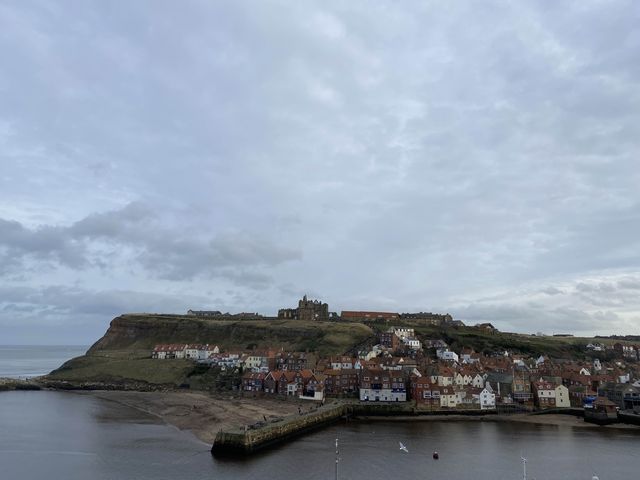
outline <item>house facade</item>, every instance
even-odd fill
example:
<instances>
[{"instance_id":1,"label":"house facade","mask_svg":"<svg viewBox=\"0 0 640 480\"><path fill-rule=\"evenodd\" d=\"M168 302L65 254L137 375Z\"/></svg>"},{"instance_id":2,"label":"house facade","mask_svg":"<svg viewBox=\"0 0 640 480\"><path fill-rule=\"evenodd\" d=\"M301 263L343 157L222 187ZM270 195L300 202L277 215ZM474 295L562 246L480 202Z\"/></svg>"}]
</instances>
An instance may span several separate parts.
<instances>
[{"instance_id":1,"label":"house facade","mask_svg":"<svg viewBox=\"0 0 640 480\"><path fill-rule=\"evenodd\" d=\"M359 392L359 397L361 401L372 401L403 402L407 400L405 379L402 372L383 370L366 370L362 373L362 377Z\"/></svg>"}]
</instances>

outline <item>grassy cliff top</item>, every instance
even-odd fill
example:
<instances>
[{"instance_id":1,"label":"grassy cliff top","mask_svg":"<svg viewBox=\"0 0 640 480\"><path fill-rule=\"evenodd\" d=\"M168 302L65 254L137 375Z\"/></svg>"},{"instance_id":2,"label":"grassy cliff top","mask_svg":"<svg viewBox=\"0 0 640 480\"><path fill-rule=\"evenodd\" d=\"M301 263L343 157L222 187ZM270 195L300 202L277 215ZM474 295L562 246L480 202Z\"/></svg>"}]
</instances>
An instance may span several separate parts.
<instances>
[{"instance_id":1,"label":"grassy cliff top","mask_svg":"<svg viewBox=\"0 0 640 480\"><path fill-rule=\"evenodd\" d=\"M105 335L92 346L85 356L71 360L50 375L50 379L77 382L140 382L155 385L179 385L194 377L194 363L184 360L157 361L150 358L153 347L157 344L176 343L193 343L218 345L222 351L276 350L313 352L316 358L356 351L363 345L376 343L376 333L389 329L390 325L414 327L419 340L444 339L455 352L467 346L482 354L506 350L534 357L544 355L554 358L585 358L585 344L592 342L611 344L618 340L597 338L537 336L484 330L472 327L442 327L428 326L415 321L379 322L368 324L345 322L328 322L274 319L254 320L207 318L184 315L144 314L126 314L113 319Z\"/></svg>"},{"instance_id":2,"label":"grassy cliff top","mask_svg":"<svg viewBox=\"0 0 640 480\"><path fill-rule=\"evenodd\" d=\"M373 329L362 324L275 319L255 320L243 320L208 318L180 315L134 314L125 314L114 319L105 335L90 348L89 354L107 350L151 350L156 344L169 343L196 343L217 345L222 349L230 351L274 348L299 351L315 351L321 355L341 354L357 344L374 335Z\"/></svg>"},{"instance_id":3,"label":"grassy cliff top","mask_svg":"<svg viewBox=\"0 0 640 480\"><path fill-rule=\"evenodd\" d=\"M150 358L152 350L156 344L177 343L192 343L216 345L223 351L239 351L271 349L312 352L319 356L343 354L354 347L374 338L374 331L368 326L357 323L345 323L271 319L259 320L249 320L206 318L183 315L141 314L126 314L113 319L105 335L90 348L86 355L69 361L49 375L48 379L57 381L123 383L140 382L155 385L179 385L193 379L194 363L186 360L154 360Z\"/></svg>"}]
</instances>

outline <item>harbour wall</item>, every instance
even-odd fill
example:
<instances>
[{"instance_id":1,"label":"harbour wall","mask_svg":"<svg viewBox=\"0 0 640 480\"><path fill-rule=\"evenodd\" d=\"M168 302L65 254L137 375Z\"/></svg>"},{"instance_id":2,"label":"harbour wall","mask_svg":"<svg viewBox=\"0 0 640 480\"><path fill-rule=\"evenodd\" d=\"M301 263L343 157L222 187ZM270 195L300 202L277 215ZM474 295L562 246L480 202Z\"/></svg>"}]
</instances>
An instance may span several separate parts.
<instances>
[{"instance_id":1,"label":"harbour wall","mask_svg":"<svg viewBox=\"0 0 640 480\"><path fill-rule=\"evenodd\" d=\"M404 417L427 416L475 416L496 415L498 411L492 410L466 409L454 410L436 410L432 411L417 408L404 402L399 404L391 403L375 403L342 402L320 407L313 412L278 420L274 422L262 422L258 425L232 431L221 431L217 433L211 451L215 455L246 455L262 449L291 439L308 432L336 422L342 419L348 420L360 417Z\"/></svg>"},{"instance_id":2,"label":"harbour wall","mask_svg":"<svg viewBox=\"0 0 640 480\"><path fill-rule=\"evenodd\" d=\"M238 454L248 454L264 448L296 437L302 434L337 421L345 415L345 405L340 404L318 408L316 411L295 417L280 420L274 423L267 423L256 428L225 432L221 431L217 433L211 451L215 455Z\"/></svg>"},{"instance_id":3,"label":"harbour wall","mask_svg":"<svg viewBox=\"0 0 640 480\"><path fill-rule=\"evenodd\" d=\"M618 412L618 419L620 423L622 423L636 425L640 426L640 414L623 412Z\"/></svg>"},{"instance_id":4,"label":"harbour wall","mask_svg":"<svg viewBox=\"0 0 640 480\"><path fill-rule=\"evenodd\" d=\"M308 432L339 421L362 418L385 417L411 420L416 417L441 416L449 416L458 419L462 417L483 417L517 412L503 412L495 410L465 409L431 411L424 408L418 408L409 403L364 403L353 401L339 401L339 402L317 408L315 411L270 422L260 422L260 424L233 431L220 431L216 436L211 450L214 455L246 455L281 442L287 441ZM585 417L586 421L600 424L617 423L617 422L640 425L640 415L620 412L617 417L602 419L593 417L592 411L588 417L581 408L554 408L533 413L534 415L557 414Z\"/></svg>"}]
</instances>

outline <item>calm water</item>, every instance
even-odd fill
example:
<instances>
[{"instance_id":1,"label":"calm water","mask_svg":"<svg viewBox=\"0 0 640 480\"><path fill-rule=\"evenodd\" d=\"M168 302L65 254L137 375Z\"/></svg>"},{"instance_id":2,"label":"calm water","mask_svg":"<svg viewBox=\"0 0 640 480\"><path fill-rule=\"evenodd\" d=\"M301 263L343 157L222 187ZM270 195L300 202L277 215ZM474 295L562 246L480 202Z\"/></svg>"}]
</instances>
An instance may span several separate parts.
<instances>
[{"instance_id":1,"label":"calm water","mask_svg":"<svg viewBox=\"0 0 640 480\"><path fill-rule=\"evenodd\" d=\"M522 478L521 455L527 456L529 479L541 479L590 480L595 473L603 480L627 480L640 478L640 430L589 429L482 422L447 423L443 422L362 423L356 422L333 426L244 460L214 459L209 452L209 447L187 432L181 432L135 410L82 394L62 392L0 392L0 478L28 480L57 479L161 480L236 479L258 480L302 478L306 480L334 479L334 439L339 436L341 447L340 479L391 479L504 480ZM0 370L13 376L25 375L25 367L12 372L0 358ZM431 457L432 450L440 451L441 459L435 462ZM409 454L399 451L399 440L409 448Z\"/></svg>"},{"instance_id":2,"label":"calm water","mask_svg":"<svg viewBox=\"0 0 640 480\"><path fill-rule=\"evenodd\" d=\"M0 345L0 377L23 378L27 378L46 374L63 364L67 360L84 354L89 346L4 346Z\"/></svg>"},{"instance_id":3,"label":"calm water","mask_svg":"<svg viewBox=\"0 0 640 480\"><path fill-rule=\"evenodd\" d=\"M59 392L0 392L0 462L3 478L28 480L55 479L172 479L238 479L303 478L307 480L333 479L334 469L334 440L337 435L341 443L340 479L448 479L453 480L522 479L520 457L523 453L529 460L529 479L590 479L594 472L604 479L639 479L640 465L640 433L635 431L576 429L561 427L495 424L487 422L443 423L429 422L385 423L353 423L334 426L244 460L221 460L210 457L209 447L188 433L178 431L136 411L84 395ZM409 450L408 455L398 450L398 441L405 443ZM437 461L430 459L433 449L440 451L441 459Z\"/></svg>"}]
</instances>

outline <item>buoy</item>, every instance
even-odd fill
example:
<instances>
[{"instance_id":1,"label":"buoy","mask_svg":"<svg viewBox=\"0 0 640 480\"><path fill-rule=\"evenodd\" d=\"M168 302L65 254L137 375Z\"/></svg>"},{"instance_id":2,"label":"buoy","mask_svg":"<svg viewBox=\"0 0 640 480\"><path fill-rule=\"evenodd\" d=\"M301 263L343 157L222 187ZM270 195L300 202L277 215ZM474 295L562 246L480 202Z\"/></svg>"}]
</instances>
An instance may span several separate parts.
<instances>
[{"instance_id":1,"label":"buoy","mask_svg":"<svg viewBox=\"0 0 640 480\"><path fill-rule=\"evenodd\" d=\"M439 455L437 451L434 451L433 454L433 459L437 459L435 460L439 459Z\"/></svg>"}]
</instances>

